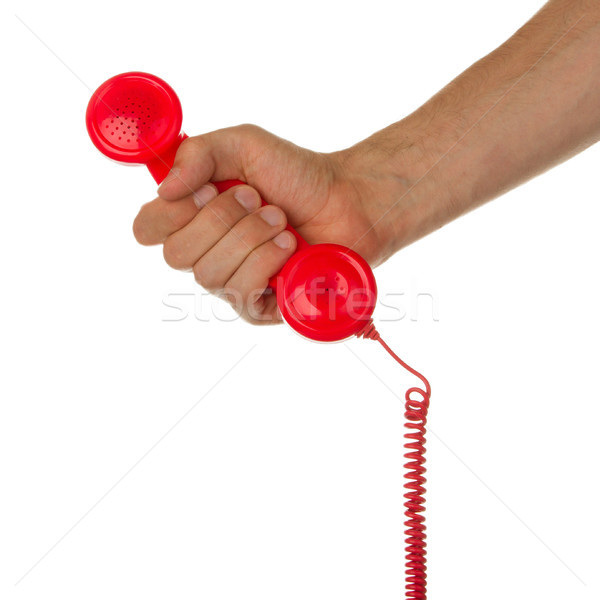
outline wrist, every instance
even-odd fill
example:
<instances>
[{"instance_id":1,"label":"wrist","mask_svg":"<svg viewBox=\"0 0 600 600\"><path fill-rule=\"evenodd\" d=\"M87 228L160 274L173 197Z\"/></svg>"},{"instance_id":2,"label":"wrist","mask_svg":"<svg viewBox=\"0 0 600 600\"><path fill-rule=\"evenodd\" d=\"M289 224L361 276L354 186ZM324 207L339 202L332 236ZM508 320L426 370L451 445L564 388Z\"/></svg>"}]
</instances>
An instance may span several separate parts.
<instances>
[{"instance_id":1,"label":"wrist","mask_svg":"<svg viewBox=\"0 0 600 600\"><path fill-rule=\"evenodd\" d=\"M450 220L456 205L455 190L452 179L456 176L452 169L440 169L439 158L442 154L440 149L445 143L444 127L440 125L436 132L425 115L417 112L399 122L376 133L350 148L334 153L342 169L343 177L356 191L367 221L373 229L380 245L380 259L377 264L383 262L397 251L442 226Z\"/></svg>"}]
</instances>

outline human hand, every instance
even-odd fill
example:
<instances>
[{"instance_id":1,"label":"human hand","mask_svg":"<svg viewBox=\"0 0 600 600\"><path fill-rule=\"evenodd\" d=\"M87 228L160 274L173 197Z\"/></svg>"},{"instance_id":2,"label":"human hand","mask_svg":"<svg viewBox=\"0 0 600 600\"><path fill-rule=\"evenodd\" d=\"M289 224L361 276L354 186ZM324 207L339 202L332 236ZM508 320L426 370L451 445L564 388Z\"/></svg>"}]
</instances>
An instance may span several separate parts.
<instances>
[{"instance_id":1,"label":"human hand","mask_svg":"<svg viewBox=\"0 0 600 600\"><path fill-rule=\"evenodd\" d=\"M552 0L504 44L462 73L415 112L346 150L325 155L300 148L259 128L247 125L221 130L185 140L177 153L174 176L161 185L158 198L143 206L134 224L134 234L141 244L163 243L166 262L177 269L192 269L198 281L209 290L231 289L244 317L253 322L279 320L274 295L262 294L270 277L277 272L295 250L295 240L285 229L286 218L309 243L332 242L353 248L375 267L401 248L586 148L600 139L600 74L599 49L600 5L579 0ZM240 179L253 186L272 207L259 208L259 200L250 186L232 189L216 197L210 181ZM234 198L237 193L255 203L247 211ZM259 216L279 217L278 225L268 225Z\"/></svg>"},{"instance_id":2,"label":"human hand","mask_svg":"<svg viewBox=\"0 0 600 600\"><path fill-rule=\"evenodd\" d=\"M165 261L175 269L192 270L198 283L208 290L230 300L243 317L253 323L272 323L280 320L274 294L263 294L271 276L278 272L295 250L296 239L284 229L288 221L308 243L330 242L352 247L374 266L386 259L390 252L388 220L377 221L385 209L382 190L385 184L376 178L373 170L367 179L357 166L356 151L324 154L303 149L254 126L244 125L186 139L179 148L172 171L160 187L158 197L142 207L134 223L134 233L137 240L146 245L163 243ZM251 185L237 186L218 195L215 186L208 182L239 178ZM272 205L261 208L259 194Z\"/></svg>"}]
</instances>

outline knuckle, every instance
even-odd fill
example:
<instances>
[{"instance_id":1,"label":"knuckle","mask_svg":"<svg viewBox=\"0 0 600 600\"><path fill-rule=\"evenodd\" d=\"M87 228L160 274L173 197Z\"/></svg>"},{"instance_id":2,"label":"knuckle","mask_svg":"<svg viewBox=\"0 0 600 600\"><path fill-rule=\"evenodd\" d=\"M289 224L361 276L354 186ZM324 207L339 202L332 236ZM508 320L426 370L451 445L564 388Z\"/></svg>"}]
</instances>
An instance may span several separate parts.
<instances>
[{"instance_id":1,"label":"knuckle","mask_svg":"<svg viewBox=\"0 0 600 600\"><path fill-rule=\"evenodd\" d=\"M181 143L181 147L184 151L191 150L202 150L206 148L207 144L207 140L205 135L201 134L196 136L189 137Z\"/></svg>"},{"instance_id":2,"label":"knuckle","mask_svg":"<svg viewBox=\"0 0 600 600\"><path fill-rule=\"evenodd\" d=\"M260 127L254 124L250 123L244 123L239 125L235 128L239 134L249 136L256 136L261 134L264 130Z\"/></svg>"},{"instance_id":3,"label":"knuckle","mask_svg":"<svg viewBox=\"0 0 600 600\"><path fill-rule=\"evenodd\" d=\"M175 156L174 167L184 167L198 161L201 157L205 156L207 151L210 149L206 138L206 134L186 138L180 145Z\"/></svg>"},{"instance_id":4,"label":"knuckle","mask_svg":"<svg viewBox=\"0 0 600 600\"><path fill-rule=\"evenodd\" d=\"M242 123L237 126L237 129L241 132L251 132L258 128L259 127L252 123Z\"/></svg>"},{"instance_id":5,"label":"knuckle","mask_svg":"<svg viewBox=\"0 0 600 600\"><path fill-rule=\"evenodd\" d=\"M149 233L147 225L147 219L145 215L146 211L146 204L140 210L138 214L134 220L132 228L133 234L137 242L143 245L150 245L151 241L149 237Z\"/></svg>"},{"instance_id":6,"label":"knuckle","mask_svg":"<svg viewBox=\"0 0 600 600\"><path fill-rule=\"evenodd\" d=\"M255 247L260 241L260 233L258 217L255 215L249 215L237 224L231 229L231 233L235 239L236 244L251 249Z\"/></svg>"},{"instance_id":7,"label":"knuckle","mask_svg":"<svg viewBox=\"0 0 600 600\"><path fill-rule=\"evenodd\" d=\"M179 270L187 268L184 259L184 253L180 243L174 237L168 237L163 244L163 257L168 266L174 269Z\"/></svg>"},{"instance_id":8,"label":"knuckle","mask_svg":"<svg viewBox=\"0 0 600 600\"><path fill-rule=\"evenodd\" d=\"M201 260L194 265L193 270L195 280L198 285L209 291L217 290L221 287L215 276L214 270L210 269L205 261Z\"/></svg>"},{"instance_id":9,"label":"knuckle","mask_svg":"<svg viewBox=\"0 0 600 600\"><path fill-rule=\"evenodd\" d=\"M221 288L215 295L220 299L230 304L230 305L237 313L241 315L244 309L245 305L245 300L240 290L234 287L233 287L227 285Z\"/></svg>"},{"instance_id":10,"label":"knuckle","mask_svg":"<svg viewBox=\"0 0 600 600\"><path fill-rule=\"evenodd\" d=\"M166 218L171 226L177 230L178 230L187 225L188 221L187 216L183 210L181 202L170 202L167 206L164 213Z\"/></svg>"},{"instance_id":11,"label":"knuckle","mask_svg":"<svg viewBox=\"0 0 600 600\"><path fill-rule=\"evenodd\" d=\"M239 204L232 195L227 195L229 196L220 198L219 201L211 205L210 212L206 213L208 218L220 229L224 228L228 230L235 225L240 219L241 215L239 214L240 208Z\"/></svg>"},{"instance_id":12,"label":"knuckle","mask_svg":"<svg viewBox=\"0 0 600 600\"><path fill-rule=\"evenodd\" d=\"M260 274L262 275L265 269L264 264L265 254L268 249L264 247L257 247L252 250L248 255L246 259L249 266L256 275Z\"/></svg>"},{"instance_id":13,"label":"knuckle","mask_svg":"<svg viewBox=\"0 0 600 600\"><path fill-rule=\"evenodd\" d=\"M276 256L274 249L270 247L269 242L266 242L255 247L252 251L248 253L244 262L247 269L252 273L252 277L254 284L253 290L260 289L264 292L264 286L261 287L262 282L267 280L269 276L273 274L271 271L271 266Z\"/></svg>"},{"instance_id":14,"label":"knuckle","mask_svg":"<svg viewBox=\"0 0 600 600\"><path fill-rule=\"evenodd\" d=\"M243 243L250 247L255 248L270 239L285 228L287 221L285 213L281 208L270 205L247 216L234 228L237 238ZM271 221L267 221L261 216L265 211L266 207L269 213L269 219L274 219Z\"/></svg>"},{"instance_id":15,"label":"knuckle","mask_svg":"<svg viewBox=\"0 0 600 600\"><path fill-rule=\"evenodd\" d=\"M133 221L133 226L132 228L134 237L139 244L143 245L147 245L146 230L141 219L137 218Z\"/></svg>"}]
</instances>

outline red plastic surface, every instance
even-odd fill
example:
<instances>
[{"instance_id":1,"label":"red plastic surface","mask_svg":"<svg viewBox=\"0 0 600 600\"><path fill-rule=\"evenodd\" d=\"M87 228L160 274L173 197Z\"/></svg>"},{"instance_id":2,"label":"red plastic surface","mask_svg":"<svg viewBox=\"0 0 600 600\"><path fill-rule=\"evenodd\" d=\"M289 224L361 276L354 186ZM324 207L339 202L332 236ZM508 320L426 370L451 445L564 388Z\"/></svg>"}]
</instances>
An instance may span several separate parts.
<instances>
[{"instance_id":1,"label":"red plastic surface","mask_svg":"<svg viewBox=\"0 0 600 600\"><path fill-rule=\"evenodd\" d=\"M318 244L304 249L294 254L280 272L277 288L278 307L285 321L298 333L310 339L325 342L340 341L358 333L370 320L374 310L377 296L376 282L371 268L360 255L346 247L335 244Z\"/></svg>"},{"instance_id":2,"label":"red plastic surface","mask_svg":"<svg viewBox=\"0 0 600 600\"><path fill-rule=\"evenodd\" d=\"M180 102L175 92L168 84L158 77L143 72L129 72L112 77L101 85L94 93L88 105L86 113L86 124L91 140L101 152L113 160L128 163L146 164L166 153L176 140L181 130L182 120L182 111Z\"/></svg>"}]
</instances>

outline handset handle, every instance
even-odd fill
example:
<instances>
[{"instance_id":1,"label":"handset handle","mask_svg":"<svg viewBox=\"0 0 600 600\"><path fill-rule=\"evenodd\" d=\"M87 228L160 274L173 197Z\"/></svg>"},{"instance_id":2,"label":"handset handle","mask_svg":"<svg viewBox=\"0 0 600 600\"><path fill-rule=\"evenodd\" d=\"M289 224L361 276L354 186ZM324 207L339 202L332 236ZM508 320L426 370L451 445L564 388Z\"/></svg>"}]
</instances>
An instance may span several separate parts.
<instances>
[{"instance_id":1,"label":"handset handle","mask_svg":"<svg viewBox=\"0 0 600 600\"><path fill-rule=\"evenodd\" d=\"M182 132L174 143L166 152L146 164L155 181L159 184L164 180L174 163L176 152L180 145L188 136ZM220 194L232 187L245 184L240 180L225 180L227 181L212 182ZM297 245L296 252L310 246L293 227L288 224L285 229L289 231L296 237ZM269 287L276 291L277 283L277 273L269 280ZM269 204L261 197L261 206Z\"/></svg>"}]
</instances>

